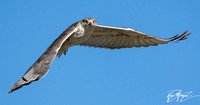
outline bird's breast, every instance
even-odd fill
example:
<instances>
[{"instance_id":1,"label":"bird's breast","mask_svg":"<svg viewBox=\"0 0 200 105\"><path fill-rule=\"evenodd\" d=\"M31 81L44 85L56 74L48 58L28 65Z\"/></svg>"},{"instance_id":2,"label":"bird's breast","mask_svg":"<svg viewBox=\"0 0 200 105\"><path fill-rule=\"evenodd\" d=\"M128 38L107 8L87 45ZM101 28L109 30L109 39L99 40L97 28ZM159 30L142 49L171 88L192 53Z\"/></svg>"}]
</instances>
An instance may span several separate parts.
<instances>
[{"instance_id":1,"label":"bird's breast","mask_svg":"<svg viewBox=\"0 0 200 105\"><path fill-rule=\"evenodd\" d=\"M95 27L87 26L89 27L83 27L85 28L82 27L78 29L76 33L74 33L73 37L70 38L71 41L75 43L73 44L77 44L76 45L81 43L85 41L91 36L93 32Z\"/></svg>"}]
</instances>

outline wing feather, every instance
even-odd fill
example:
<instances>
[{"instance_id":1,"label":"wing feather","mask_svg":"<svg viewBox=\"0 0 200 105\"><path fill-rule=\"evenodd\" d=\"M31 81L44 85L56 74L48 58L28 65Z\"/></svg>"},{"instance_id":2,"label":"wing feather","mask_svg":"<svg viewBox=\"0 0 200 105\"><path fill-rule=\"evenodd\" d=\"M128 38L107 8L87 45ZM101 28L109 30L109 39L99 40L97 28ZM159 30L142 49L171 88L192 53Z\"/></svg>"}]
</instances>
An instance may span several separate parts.
<instances>
[{"instance_id":1,"label":"wing feather","mask_svg":"<svg viewBox=\"0 0 200 105\"><path fill-rule=\"evenodd\" d=\"M127 40L130 40L125 37L124 38L124 42L122 43L124 46L122 47L127 47L125 46L129 47L130 43L131 42ZM123 44L123 43L124 43L125 44Z\"/></svg>"},{"instance_id":2,"label":"wing feather","mask_svg":"<svg viewBox=\"0 0 200 105\"><path fill-rule=\"evenodd\" d=\"M99 46L103 48L110 48L109 45L113 39L111 38L106 37L102 42L102 44L100 43L96 46L98 47ZM111 47L111 49L112 49L112 48Z\"/></svg>"},{"instance_id":3,"label":"wing feather","mask_svg":"<svg viewBox=\"0 0 200 105\"><path fill-rule=\"evenodd\" d=\"M57 55L60 48L65 40L76 31L77 31L77 28L75 28L75 24L74 24L71 26L60 35L49 47L39 58L27 71L13 86L8 93L10 93L22 87L40 79L41 78L46 75L51 65L51 64Z\"/></svg>"},{"instance_id":4,"label":"wing feather","mask_svg":"<svg viewBox=\"0 0 200 105\"><path fill-rule=\"evenodd\" d=\"M143 39L147 44L148 46L146 47L150 46L154 46L155 44L154 42L153 44L150 40L144 39Z\"/></svg>"},{"instance_id":5,"label":"wing feather","mask_svg":"<svg viewBox=\"0 0 200 105\"><path fill-rule=\"evenodd\" d=\"M119 40L119 45L120 49L122 46L123 48L125 44L125 40L124 36L121 36L121 40Z\"/></svg>"},{"instance_id":6,"label":"wing feather","mask_svg":"<svg viewBox=\"0 0 200 105\"><path fill-rule=\"evenodd\" d=\"M106 26L101 25L97 25L93 33L89 39L79 45L85 46L96 47L114 49L124 48L139 47L143 47L156 46L159 44L166 44L172 41L179 41L187 38L191 33L187 33L189 32L187 31L180 35L177 35L171 38L167 39L163 39L146 34L129 28L118 27Z\"/></svg>"},{"instance_id":7,"label":"wing feather","mask_svg":"<svg viewBox=\"0 0 200 105\"><path fill-rule=\"evenodd\" d=\"M117 37L112 37L112 40L109 41L111 42L107 44L109 47L113 49L114 48L118 48L114 46L116 45L114 44L118 44L119 42Z\"/></svg>"},{"instance_id":8,"label":"wing feather","mask_svg":"<svg viewBox=\"0 0 200 105\"><path fill-rule=\"evenodd\" d=\"M143 43L143 47L149 47L151 44L146 41L148 40L144 39L141 39L142 43Z\"/></svg>"},{"instance_id":9,"label":"wing feather","mask_svg":"<svg viewBox=\"0 0 200 105\"><path fill-rule=\"evenodd\" d=\"M130 39L126 39L126 43L129 45L126 47L130 48L134 46L135 48L137 45L137 43L136 39L131 39L133 40ZM125 46L126 46L126 45L125 44Z\"/></svg>"},{"instance_id":10,"label":"wing feather","mask_svg":"<svg viewBox=\"0 0 200 105\"><path fill-rule=\"evenodd\" d=\"M138 40L135 40L137 44L136 48L137 47L141 47L141 39L136 39Z\"/></svg>"}]
</instances>

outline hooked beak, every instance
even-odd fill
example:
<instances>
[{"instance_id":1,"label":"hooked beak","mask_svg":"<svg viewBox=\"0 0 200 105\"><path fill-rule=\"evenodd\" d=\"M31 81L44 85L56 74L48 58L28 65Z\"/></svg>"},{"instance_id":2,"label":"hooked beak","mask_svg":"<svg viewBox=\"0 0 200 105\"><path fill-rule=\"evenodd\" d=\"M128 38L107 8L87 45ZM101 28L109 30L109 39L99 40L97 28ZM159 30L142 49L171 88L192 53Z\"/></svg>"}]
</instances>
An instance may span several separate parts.
<instances>
[{"instance_id":1,"label":"hooked beak","mask_svg":"<svg viewBox=\"0 0 200 105\"><path fill-rule=\"evenodd\" d=\"M89 25L92 26L92 22L89 22Z\"/></svg>"}]
</instances>

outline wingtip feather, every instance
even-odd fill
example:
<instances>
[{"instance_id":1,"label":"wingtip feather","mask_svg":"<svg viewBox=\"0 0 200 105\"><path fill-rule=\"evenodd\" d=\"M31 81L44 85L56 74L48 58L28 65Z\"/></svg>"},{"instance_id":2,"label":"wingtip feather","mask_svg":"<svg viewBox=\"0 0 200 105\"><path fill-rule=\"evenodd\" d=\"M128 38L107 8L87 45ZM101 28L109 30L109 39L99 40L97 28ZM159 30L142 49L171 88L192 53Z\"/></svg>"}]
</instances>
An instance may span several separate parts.
<instances>
[{"instance_id":1,"label":"wingtip feather","mask_svg":"<svg viewBox=\"0 0 200 105\"><path fill-rule=\"evenodd\" d=\"M178 41L182 40L187 39L188 36L192 34L187 32L189 31L187 29L183 34L179 35L177 35L169 39L169 41Z\"/></svg>"},{"instance_id":2,"label":"wingtip feather","mask_svg":"<svg viewBox=\"0 0 200 105\"><path fill-rule=\"evenodd\" d=\"M13 86L8 92L8 94L9 94L14 91L22 87L31 83L30 81L24 81L21 77Z\"/></svg>"}]
</instances>

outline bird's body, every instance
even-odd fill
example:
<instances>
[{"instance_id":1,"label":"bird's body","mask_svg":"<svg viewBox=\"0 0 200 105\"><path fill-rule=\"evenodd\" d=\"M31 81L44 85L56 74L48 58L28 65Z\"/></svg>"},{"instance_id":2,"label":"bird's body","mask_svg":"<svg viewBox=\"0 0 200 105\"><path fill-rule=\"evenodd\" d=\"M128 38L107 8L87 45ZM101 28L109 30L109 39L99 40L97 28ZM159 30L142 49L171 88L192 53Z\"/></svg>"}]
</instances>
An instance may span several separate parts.
<instances>
[{"instance_id":1,"label":"bird's body","mask_svg":"<svg viewBox=\"0 0 200 105\"><path fill-rule=\"evenodd\" d=\"M76 27L77 29L77 31L72 34L67 40L65 40L58 52L58 56L60 57L63 53L66 54L66 50L67 51L69 47L76 45L78 45L83 42L87 40L92 34L95 28L95 26L85 26L85 28L82 24L81 26L81 21L80 21L76 23L71 26L72 27Z\"/></svg>"},{"instance_id":2,"label":"bird's body","mask_svg":"<svg viewBox=\"0 0 200 105\"><path fill-rule=\"evenodd\" d=\"M137 47L141 47L156 46L159 44L166 44L172 41L177 41L182 40L187 38L191 33L184 32L181 36L177 35L171 38L167 39L163 39L146 34L129 28L117 27L98 25L96 24L96 20L93 18L86 18L82 20L73 24L62 33L48 48L40 57L28 70L23 76L23 77L18 80L10 90L8 93L10 93L15 90L23 86L31 83L38 80L47 74L48 71L52 63L56 56L60 57L63 53L65 54L69 47L76 45L77 45L102 48L115 49L126 48Z\"/></svg>"}]
</instances>

